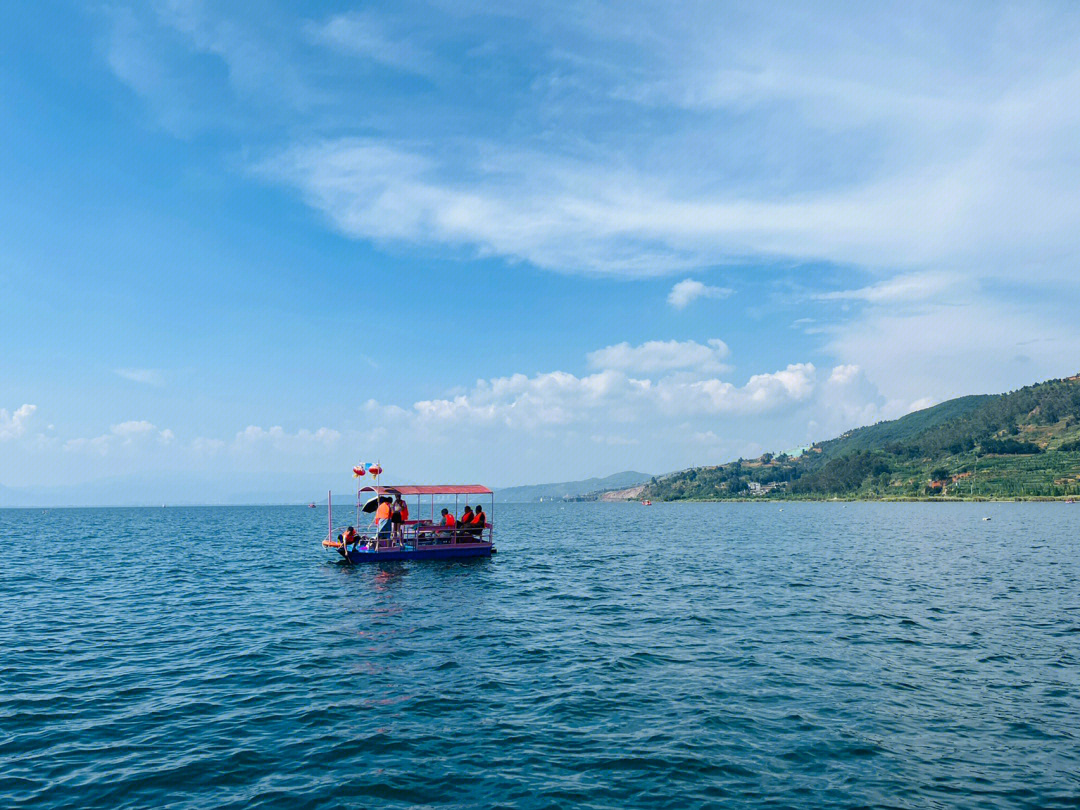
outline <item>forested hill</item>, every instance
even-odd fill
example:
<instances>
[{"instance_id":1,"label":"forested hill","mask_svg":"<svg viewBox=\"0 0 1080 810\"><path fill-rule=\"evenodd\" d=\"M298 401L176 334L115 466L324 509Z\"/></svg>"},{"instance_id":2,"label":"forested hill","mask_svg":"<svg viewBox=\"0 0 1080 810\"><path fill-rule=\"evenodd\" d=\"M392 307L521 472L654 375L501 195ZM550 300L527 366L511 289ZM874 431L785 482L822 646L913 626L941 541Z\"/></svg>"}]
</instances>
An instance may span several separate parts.
<instances>
[{"instance_id":1,"label":"forested hill","mask_svg":"<svg viewBox=\"0 0 1080 810\"><path fill-rule=\"evenodd\" d=\"M814 444L798 457L767 453L759 458L687 470L653 479L642 496L656 500L753 498L860 498L1051 497L1080 496L1080 375L1076 376L1033 385L1005 394L960 397L894 420L852 430L837 438Z\"/></svg>"}]
</instances>

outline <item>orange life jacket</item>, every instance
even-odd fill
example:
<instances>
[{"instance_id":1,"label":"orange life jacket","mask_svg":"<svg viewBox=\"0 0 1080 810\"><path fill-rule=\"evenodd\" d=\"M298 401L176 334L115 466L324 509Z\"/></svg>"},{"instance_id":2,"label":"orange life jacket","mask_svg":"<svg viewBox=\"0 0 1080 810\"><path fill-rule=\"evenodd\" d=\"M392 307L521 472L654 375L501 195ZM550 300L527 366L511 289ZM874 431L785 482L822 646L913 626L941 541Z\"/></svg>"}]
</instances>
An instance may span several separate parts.
<instances>
[{"instance_id":1,"label":"orange life jacket","mask_svg":"<svg viewBox=\"0 0 1080 810\"><path fill-rule=\"evenodd\" d=\"M465 525L470 524L473 520L473 514L470 512L465 512L460 519L459 522L461 525Z\"/></svg>"},{"instance_id":2,"label":"orange life jacket","mask_svg":"<svg viewBox=\"0 0 1080 810\"><path fill-rule=\"evenodd\" d=\"M390 518L391 514L391 507L389 503L384 502L379 504L376 513L375 519L380 522Z\"/></svg>"},{"instance_id":3,"label":"orange life jacket","mask_svg":"<svg viewBox=\"0 0 1080 810\"><path fill-rule=\"evenodd\" d=\"M403 501L400 510L403 523L404 522L409 520L409 513L407 505Z\"/></svg>"},{"instance_id":4,"label":"orange life jacket","mask_svg":"<svg viewBox=\"0 0 1080 810\"><path fill-rule=\"evenodd\" d=\"M456 525L456 520L453 514L448 513L446 516L446 524L448 527L452 527Z\"/></svg>"}]
</instances>

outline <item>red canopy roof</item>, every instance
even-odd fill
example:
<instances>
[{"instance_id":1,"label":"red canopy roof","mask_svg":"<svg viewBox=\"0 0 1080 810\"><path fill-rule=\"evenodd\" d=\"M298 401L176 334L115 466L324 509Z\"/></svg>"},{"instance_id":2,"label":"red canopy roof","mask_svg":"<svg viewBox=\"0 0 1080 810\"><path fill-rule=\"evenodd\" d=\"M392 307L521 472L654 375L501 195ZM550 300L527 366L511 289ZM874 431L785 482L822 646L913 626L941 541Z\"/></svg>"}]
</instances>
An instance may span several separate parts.
<instances>
[{"instance_id":1,"label":"red canopy roof","mask_svg":"<svg viewBox=\"0 0 1080 810\"><path fill-rule=\"evenodd\" d=\"M402 485L400 486L380 486L376 488L371 486L362 487L362 490L374 491L377 489L378 494L399 493L403 495L473 494L490 495L493 491L481 485Z\"/></svg>"}]
</instances>

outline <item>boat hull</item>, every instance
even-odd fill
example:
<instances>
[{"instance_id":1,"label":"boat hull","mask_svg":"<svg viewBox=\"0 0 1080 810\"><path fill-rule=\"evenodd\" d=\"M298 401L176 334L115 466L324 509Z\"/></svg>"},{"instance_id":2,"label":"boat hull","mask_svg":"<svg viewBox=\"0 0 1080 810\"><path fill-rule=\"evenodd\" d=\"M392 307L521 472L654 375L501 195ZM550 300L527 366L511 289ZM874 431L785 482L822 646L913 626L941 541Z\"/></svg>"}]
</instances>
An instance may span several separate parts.
<instances>
[{"instance_id":1,"label":"boat hull","mask_svg":"<svg viewBox=\"0 0 1080 810\"><path fill-rule=\"evenodd\" d=\"M412 546L397 547L377 550L353 549L348 552L348 560L353 563L407 560L429 560L483 557L490 557L494 550L491 544L483 543L481 544L424 545L418 547Z\"/></svg>"}]
</instances>

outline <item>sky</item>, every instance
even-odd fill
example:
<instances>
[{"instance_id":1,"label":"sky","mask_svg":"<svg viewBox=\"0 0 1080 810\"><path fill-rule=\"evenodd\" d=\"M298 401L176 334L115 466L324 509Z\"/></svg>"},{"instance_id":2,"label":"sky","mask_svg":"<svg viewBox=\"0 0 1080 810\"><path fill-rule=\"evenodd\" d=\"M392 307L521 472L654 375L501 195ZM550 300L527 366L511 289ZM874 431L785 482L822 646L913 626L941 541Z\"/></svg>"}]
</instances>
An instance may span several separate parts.
<instances>
[{"instance_id":1,"label":"sky","mask_svg":"<svg viewBox=\"0 0 1080 810\"><path fill-rule=\"evenodd\" d=\"M208 499L227 481L254 491L265 480L303 500L331 487L347 488L354 462L381 460L387 481L511 485L576 479L631 469L653 474L795 447L963 394L1003 391L1080 371L1080 7L1073 3L752 3L195 2L40 2L0 7L0 487L77 487L108 478L147 487L147 498Z\"/></svg>"}]
</instances>

